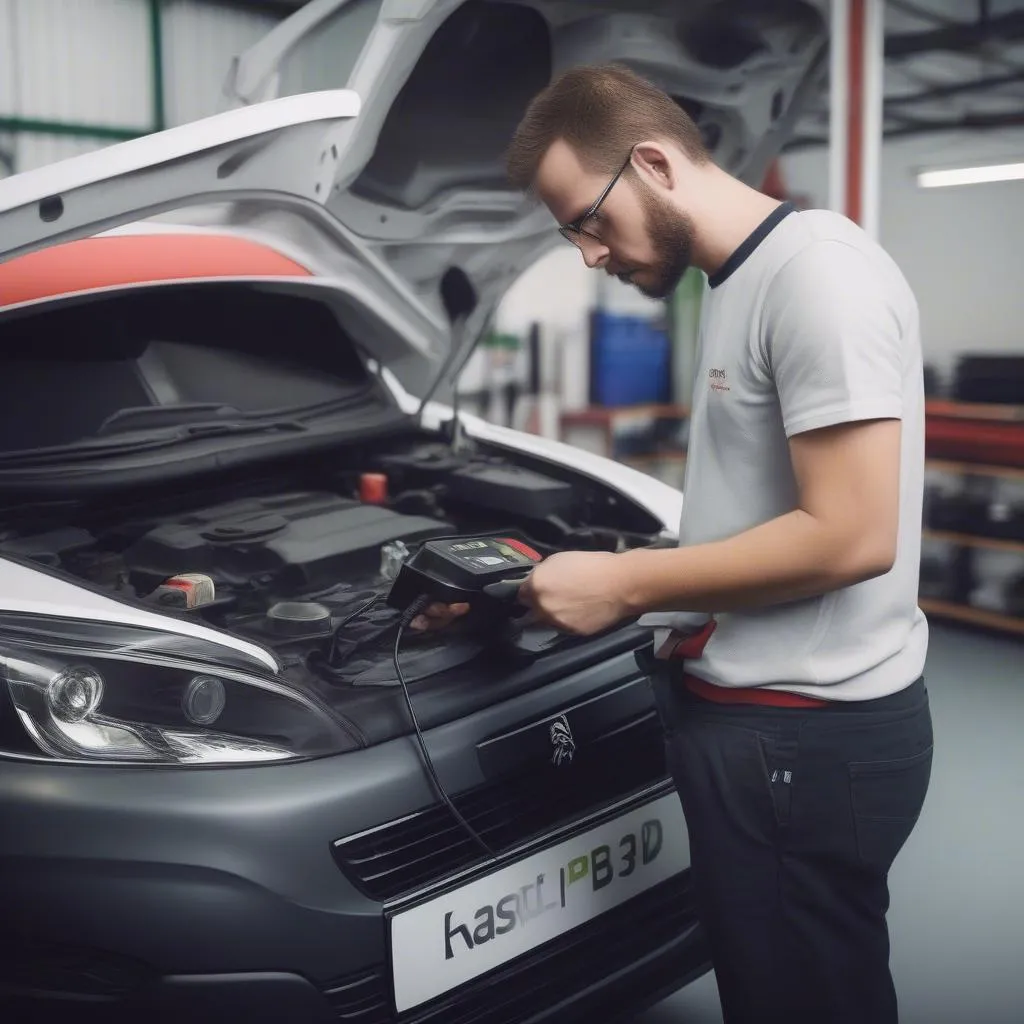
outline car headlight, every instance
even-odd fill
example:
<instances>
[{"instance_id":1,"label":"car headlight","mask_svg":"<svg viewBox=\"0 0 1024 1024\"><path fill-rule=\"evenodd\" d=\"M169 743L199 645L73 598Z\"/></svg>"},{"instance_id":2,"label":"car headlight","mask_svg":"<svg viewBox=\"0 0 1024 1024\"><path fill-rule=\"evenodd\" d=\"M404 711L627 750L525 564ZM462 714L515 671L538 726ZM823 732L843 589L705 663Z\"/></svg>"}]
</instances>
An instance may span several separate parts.
<instances>
[{"instance_id":1,"label":"car headlight","mask_svg":"<svg viewBox=\"0 0 1024 1024\"><path fill-rule=\"evenodd\" d=\"M314 757L353 749L359 744L350 728L313 694L301 692L247 654L204 640L140 627L37 616L2 614L0 618L0 667L7 690L0 712L0 747L9 753L43 755L62 760L117 763L192 765L267 762Z\"/></svg>"}]
</instances>

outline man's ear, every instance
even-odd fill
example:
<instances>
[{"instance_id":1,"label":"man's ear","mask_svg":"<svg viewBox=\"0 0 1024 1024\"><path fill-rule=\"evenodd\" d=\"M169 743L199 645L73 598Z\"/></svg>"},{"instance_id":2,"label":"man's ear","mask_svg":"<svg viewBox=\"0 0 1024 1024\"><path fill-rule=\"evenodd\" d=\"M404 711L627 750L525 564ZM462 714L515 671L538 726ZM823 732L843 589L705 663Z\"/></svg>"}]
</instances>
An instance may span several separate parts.
<instances>
[{"instance_id":1,"label":"man's ear","mask_svg":"<svg viewBox=\"0 0 1024 1024\"><path fill-rule=\"evenodd\" d=\"M657 142L643 142L634 147L632 162L635 170L653 186L666 190L672 190L676 184L676 172L666 147Z\"/></svg>"}]
</instances>

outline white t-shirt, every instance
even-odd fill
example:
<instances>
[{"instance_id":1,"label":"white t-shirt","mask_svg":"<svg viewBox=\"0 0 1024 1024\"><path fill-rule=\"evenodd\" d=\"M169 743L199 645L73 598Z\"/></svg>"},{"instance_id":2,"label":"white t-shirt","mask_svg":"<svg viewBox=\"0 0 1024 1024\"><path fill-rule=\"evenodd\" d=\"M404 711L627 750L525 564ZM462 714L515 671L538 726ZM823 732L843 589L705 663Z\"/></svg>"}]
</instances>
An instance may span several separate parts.
<instances>
[{"instance_id":1,"label":"white t-shirt","mask_svg":"<svg viewBox=\"0 0 1024 1024\"><path fill-rule=\"evenodd\" d=\"M929 627L918 605L924 463L924 395L918 309L914 295L893 260L851 220L826 210L800 211L786 203L777 209L709 281L701 316L697 375L692 402L680 544L694 545L728 538L793 510L798 496L786 439L797 433L844 422L883 417L902 420L898 547L894 567L883 576L814 598L771 607L715 614L716 628L701 657L688 661L687 670L709 682L728 687L760 686L839 700L871 699L901 690L923 674ZM643 623L691 631L706 615L647 615Z\"/></svg>"}]
</instances>

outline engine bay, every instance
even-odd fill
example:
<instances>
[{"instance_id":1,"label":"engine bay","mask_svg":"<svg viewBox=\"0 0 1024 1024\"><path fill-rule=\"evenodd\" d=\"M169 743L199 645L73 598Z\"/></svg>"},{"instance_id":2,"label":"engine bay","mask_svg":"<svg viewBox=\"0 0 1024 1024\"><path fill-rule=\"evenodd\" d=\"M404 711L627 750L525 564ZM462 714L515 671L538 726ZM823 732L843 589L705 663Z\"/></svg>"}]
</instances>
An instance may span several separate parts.
<instances>
[{"instance_id":1,"label":"engine bay","mask_svg":"<svg viewBox=\"0 0 1024 1024\"><path fill-rule=\"evenodd\" d=\"M165 494L120 494L77 506L67 516L29 514L34 530L19 516L5 523L0 552L84 581L120 598L198 620L272 649L295 684L331 696L344 689L393 685L392 649L401 614L384 601L399 566L426 541L446 536L502 531L532 545L543 556L566 549L619 550L658 543L658 523L636 506L598 482L560 479L558 467L537 466L478 449L454 453L449 446L406 440L359 453L358 463L320 457L218 482ZM489 641L470 620L436 635L409 634L403 664L409 682L426 679L473 658Z\"/></svg>"}]
</instances>

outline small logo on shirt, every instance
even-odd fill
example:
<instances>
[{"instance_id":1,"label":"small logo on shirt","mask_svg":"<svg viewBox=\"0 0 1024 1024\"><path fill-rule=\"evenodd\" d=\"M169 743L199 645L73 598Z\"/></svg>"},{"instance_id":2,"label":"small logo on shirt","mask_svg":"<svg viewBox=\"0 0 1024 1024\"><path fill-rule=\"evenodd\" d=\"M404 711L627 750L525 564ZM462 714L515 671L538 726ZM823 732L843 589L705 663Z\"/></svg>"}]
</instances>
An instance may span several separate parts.
<instances>
[{"instance_id":1,"label":"small logo on shirt","mask_svg":"<svg viewBox=\"0 0 1024 1024\"><path fill-rule=\"evenodd\" d=\"M708 372L711 390L720 391L730 391L727 381L727 374L725 370L716 368L710 368Z\"/></svg>"}]
</instances>

